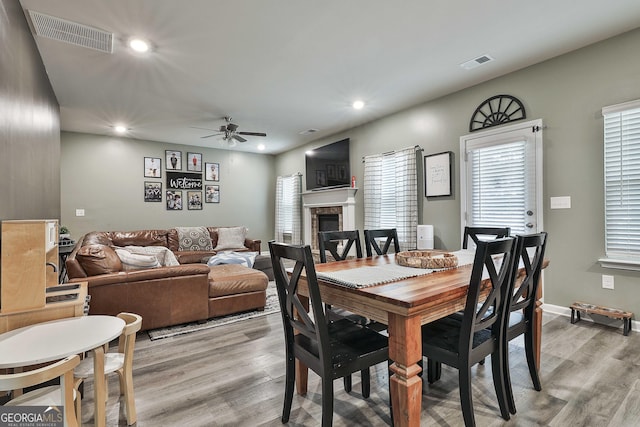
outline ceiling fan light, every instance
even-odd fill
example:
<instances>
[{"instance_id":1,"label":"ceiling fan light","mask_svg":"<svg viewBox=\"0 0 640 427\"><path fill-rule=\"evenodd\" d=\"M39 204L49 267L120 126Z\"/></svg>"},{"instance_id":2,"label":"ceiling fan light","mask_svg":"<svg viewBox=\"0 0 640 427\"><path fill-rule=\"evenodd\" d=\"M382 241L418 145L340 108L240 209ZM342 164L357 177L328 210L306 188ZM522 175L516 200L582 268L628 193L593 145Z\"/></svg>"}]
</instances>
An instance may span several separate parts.
<instances>
[{"instance_id":1,"label":"ceiling fan light","mask_svg":"<svg viewBox=\"0 0 640 427\"><path fill-rule=\"evenodd\" d=\"M259 144L257 147L258 150L260 151L264 151L266 147L265 146L264 144Z\"/></svg>"},{"instance_id":2,"label":"ceiling fan light","mask_svg":"<svg viewBox=\"0 0 640 427\"><path fill-rule=\"evenodd\" d=\"M236 140L232 139L229 139L228 141L228 145L231 147L235 147L237 144Z\"/></svg>"},{"instance_id":3,"label":"ceiling fan light","mask_svg":"<svg viewBox=\"0 0 640 427\"><path fill-rule=\"evenodd\" d=\"M140 38L133 38L129 40L129 47L136 52L141 53L145 53L149 51L150 47L150 45L147 41Z\"/></svg>"},{"instance_id":4,"label":"ceiling fan light","mask_svg":"<svg viewBox=\"0 0 640 427\"><path fill-rule=\"evenodd\" d=\"M360 100L357 100L353 102L352 107L357 110L359 110L363 108L365 104L364 101Z\"/></svg>"},{"instance_id":5,"label":"ceiling fan light","mask_svg":"<svg viewBox=\"0 0 640 427\"><path fill-rule=\"evenodd\" d=\"M123 134L127 132L127 127L123 125L115 125L114 127L114 131L119 134Z\"/></svg>"}]
</instances>

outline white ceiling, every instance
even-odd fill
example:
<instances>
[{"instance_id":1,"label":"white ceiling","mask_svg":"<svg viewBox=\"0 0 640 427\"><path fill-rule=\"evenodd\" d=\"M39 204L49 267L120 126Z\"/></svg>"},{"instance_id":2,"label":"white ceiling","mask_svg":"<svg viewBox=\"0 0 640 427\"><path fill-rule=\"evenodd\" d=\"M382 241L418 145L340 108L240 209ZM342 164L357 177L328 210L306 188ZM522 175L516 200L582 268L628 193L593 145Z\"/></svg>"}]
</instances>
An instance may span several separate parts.
<instances>
[{"instance_id":1,"label":"white ceiling","mask_svg":"<svg viewBox=\"0 0 640 427\"><path fill-rule=\"evenodd\" d=\"M112 55L36 36L36 42L60 106L63 130L112 135L115 122L127 123L132 138L225 149L226 143L217 138L201 139L210 132L192 127L218 129L226 115L232 116L240 131L267 132L267 138L253 137L233 149L256 152L258 143L266 144L266 153L277 153L536 63L610 37L640 26L640 0L483 0L408 0L394 1L372 0L226 0L19 0L25 8L115 33L116 41ZM135 34L153 41L154 51L145 57L128 52L124 42ZM492 56L495 60L472 70L462 69L460 64L484 54ZM366 101L364 110L354 111L350 105L356 98ZM299 133L313 127L319 132L305 136Z\"/></svg>"}]
</instances>

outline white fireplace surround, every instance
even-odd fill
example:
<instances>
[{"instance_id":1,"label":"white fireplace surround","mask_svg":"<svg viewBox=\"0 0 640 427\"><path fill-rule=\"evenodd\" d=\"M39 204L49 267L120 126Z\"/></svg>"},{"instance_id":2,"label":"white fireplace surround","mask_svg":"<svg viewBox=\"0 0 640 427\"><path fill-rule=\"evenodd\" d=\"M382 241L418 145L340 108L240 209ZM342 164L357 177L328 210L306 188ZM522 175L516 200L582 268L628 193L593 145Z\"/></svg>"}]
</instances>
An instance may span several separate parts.
<instances>
[{"instance_id":1,"label":"white fireplace surround","mask_svg":"<svg viewBox=\"0 0 640 427\"><path fill-rule=\"evenodd\" d=\"M304 244L313 245L316 239L313 239L312 222L312 208L322 208L341 207L342 211L341 216L342 230L355 230L355 196L357 188L346 187L348 188L327 189L303 192L302 195L304 222Z\"/></svg>"}]
</instances>

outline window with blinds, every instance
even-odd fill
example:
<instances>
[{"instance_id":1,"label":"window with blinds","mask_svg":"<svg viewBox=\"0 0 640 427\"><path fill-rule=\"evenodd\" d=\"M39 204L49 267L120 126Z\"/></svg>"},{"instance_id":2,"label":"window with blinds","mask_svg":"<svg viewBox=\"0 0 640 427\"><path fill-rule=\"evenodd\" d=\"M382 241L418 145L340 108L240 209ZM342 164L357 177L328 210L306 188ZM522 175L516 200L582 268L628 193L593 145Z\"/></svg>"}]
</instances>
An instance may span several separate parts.
<instances>
[{"instance_id":1,"label":"window with blinds","mask_svg":"<svg viewBox=\"0 0 640 427\"><path fill-rule=\"evenodd\" d=\"M604 117L604 182L605 204L605 241L607 258L614 259L628 260L640 264L640 100L635 101L603 108L602 112Z\"/></svg>"},{"instance_id":2,"label":"window with blinds","mask_svg":"<svg viewBox=\"0 0 640 427\"><path fill-rule=\"evenodd\" d=\"M516 142L472 149L468 153L471 171L471 186L469 218L469 223L477 227L511 227L512 234L522 234L526 233L524 218L527 207L531 205L528 180L533 178L527 172L527 145L525 140Z\"/></svg>"},{"instance_id":3,"label":"window with blinds","mask_svg":"<svg viewBox=\"0 0 640 427\"><path fill-rule=\"evenodd\" d=\"M298 174L288 176L278 176L276 184L276 201L275 224L275 239L279 242L297 244L301 242L301 176Z\"/></svg>"},{"instance_id":4,"label":"window with blinds","mask_svg":"<svg viewBox=\"0 0 640 427\"><path fill-rule=\"evenodd\" d=\"M364 229L396 228L401 248L410 249L417 247L418 198L417 187L416 146L389 153L366 156L364 160Z\"/></svg>"}]
</instances>

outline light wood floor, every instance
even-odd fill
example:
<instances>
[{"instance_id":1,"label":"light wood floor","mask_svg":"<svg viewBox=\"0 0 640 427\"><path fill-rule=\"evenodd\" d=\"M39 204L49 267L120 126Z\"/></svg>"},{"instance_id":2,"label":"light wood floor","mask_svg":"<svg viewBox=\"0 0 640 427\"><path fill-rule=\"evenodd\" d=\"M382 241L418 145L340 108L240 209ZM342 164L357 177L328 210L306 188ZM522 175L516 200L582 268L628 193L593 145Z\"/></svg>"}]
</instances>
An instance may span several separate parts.
<instances>
[{"instance_id":1,"label":"light wood floor","mask_svg":"<svg viewBox=\"0 0 640 427\"><path fill-rule=\"evenodd\" d=\"M183 426L280 426L284 385L284 347L280 314L267 316L209 330L151 342L145 333L139 334L135 350L134 378L138 418L137 427ZM477 426L640 426L640 334L633 332L627 337L622 336L621 330L583 321L572 326L566 317L544 315L541 375L543 390L537 393L531 385L521 342L512 342L510 347L512 379L518 412L508 423L500 418L491 380L490 363L475 367L473 394ZM380 364L372 376L371 397L365 401L360 394L359 375L355 375L353 391L349 394L344 392L341 381L335 381L334 426L390 426L386 364ZM422 426L463 426L459 403L456 371L443 366L442 380L432 386L424 385ZM318 426L321 418L321 399L319 378L310 372L308 396L295 395L289 426ZM107 420L108 426L125 425L124 406L117 396L117 378L110 375ZM93 425L92 383L88 382L82 407L84 425Z\"/></svg>"}]
</instances>

